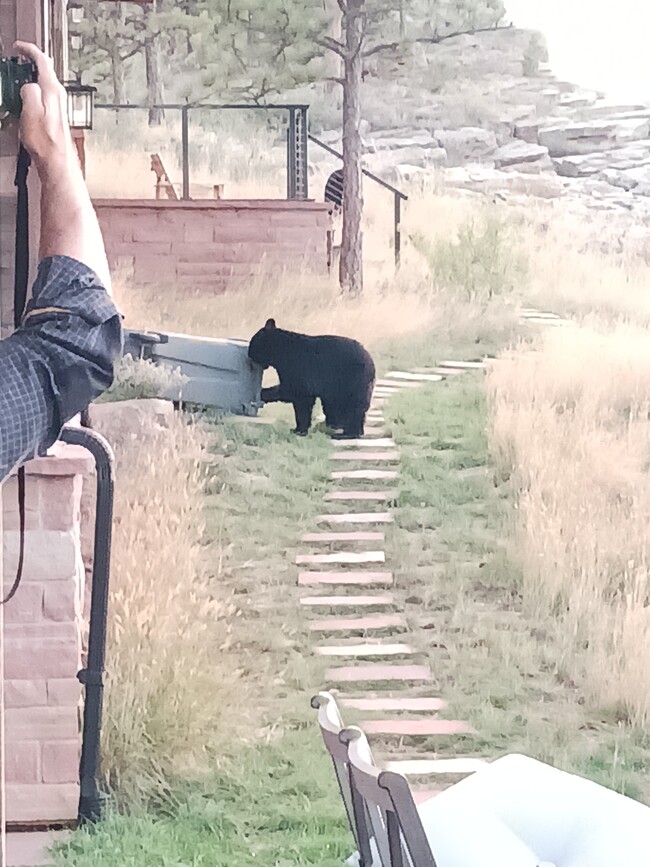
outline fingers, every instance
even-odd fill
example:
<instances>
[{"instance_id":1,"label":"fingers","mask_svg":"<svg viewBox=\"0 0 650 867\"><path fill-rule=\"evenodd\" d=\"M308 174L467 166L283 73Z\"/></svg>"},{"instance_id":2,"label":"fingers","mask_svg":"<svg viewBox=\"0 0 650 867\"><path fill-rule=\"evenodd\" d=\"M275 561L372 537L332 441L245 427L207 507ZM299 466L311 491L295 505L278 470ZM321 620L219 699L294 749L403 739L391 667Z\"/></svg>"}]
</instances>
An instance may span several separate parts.
<instances>
[{"instance_id":1,"label":"fingers","mask_svg":"<svg viewBox=\"0 0 650 867\"><path fill-rule=\"evenodd\" d=\"M23 106L24 116L30 119L38 115L42 115L43 109L42 93L39 85L34 83L27 83L21 89L21 95Z\"/></svg>"},{"instance_id":2,"label":"fingers","mask_svg":"<svg viewBox=\"0 0 650 867\"><path fill-rule=\"evenodd\" d=\"M34 44L20 41L17 41L14 46L15 50L21 55L32 61L36 66L38 73L38 81L41 88L45 93L57 90L60 86L55 73L52 59L43 52Z\"/></svg>"}]
</instances>

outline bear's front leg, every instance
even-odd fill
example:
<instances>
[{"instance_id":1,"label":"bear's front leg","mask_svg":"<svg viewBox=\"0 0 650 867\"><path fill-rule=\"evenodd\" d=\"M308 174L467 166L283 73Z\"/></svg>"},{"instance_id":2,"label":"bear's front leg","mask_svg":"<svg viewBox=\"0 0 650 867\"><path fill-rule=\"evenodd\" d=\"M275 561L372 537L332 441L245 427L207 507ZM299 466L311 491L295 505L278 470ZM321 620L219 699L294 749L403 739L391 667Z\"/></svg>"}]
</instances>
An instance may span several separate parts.
<instances>
[{"instance_id":1,"label":"bear's front leg","mask_svg":"<svg viewBox=\"0 0 650 867\"><path fill-rule=\"evenodd\" d=\"M315 403L315 398L307 398L294 399L293 403L296 421L296 427L292 432L305 437L309 431L311 425L313 408Z\"/></svg>"}]
</instances>

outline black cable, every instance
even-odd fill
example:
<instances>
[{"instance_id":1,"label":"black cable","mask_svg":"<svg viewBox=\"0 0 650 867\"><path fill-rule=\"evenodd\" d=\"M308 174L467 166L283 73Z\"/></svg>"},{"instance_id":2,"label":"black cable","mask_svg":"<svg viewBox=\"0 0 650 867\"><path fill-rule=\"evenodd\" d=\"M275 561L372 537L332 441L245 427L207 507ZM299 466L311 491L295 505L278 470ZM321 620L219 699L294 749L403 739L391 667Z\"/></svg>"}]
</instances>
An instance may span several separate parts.
<instances>
[{"instance_id":1,"label":"black cable","mask_svg":"<svg viewBox=\"0 0 650 867\"><path fill-rule=\"evenodd\" d=\"M19 152L15 180L17 191L14 290L14 325L16 329L20 326L27 301L29 273L29 199L27 181L32 158L21 144ZM19 547L18 562L14 582L8 594L0 601L0 605L5 605L14 597L19 588L23 575L25 554L26 508L26 486L25 469L21 466L18 470Z\"/></svg>"}]
</instances>

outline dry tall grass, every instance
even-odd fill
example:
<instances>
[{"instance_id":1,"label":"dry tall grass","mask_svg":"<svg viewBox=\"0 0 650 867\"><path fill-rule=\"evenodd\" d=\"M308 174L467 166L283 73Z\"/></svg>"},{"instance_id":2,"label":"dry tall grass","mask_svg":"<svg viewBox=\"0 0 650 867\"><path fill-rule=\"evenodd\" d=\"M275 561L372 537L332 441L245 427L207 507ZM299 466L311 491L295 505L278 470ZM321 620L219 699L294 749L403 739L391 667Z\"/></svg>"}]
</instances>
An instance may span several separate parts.
<instances>
[{"instance_id":1,"label":"dry tall grass","mask_svg":"<svg viewBox=\"0 0 650 867\"><path fill-rule=\"evenodd\" d=\"M646 665L650 643L650 333L639 327L620 325L612 329L575 328L550 332L533 351L511 351L489 371L488 388L492 412L490 438L499 480L509 479L516 497L516 539L523 566L522 592L526 606L553 625L563 654L556 664L596 702L638 725L646 726L650 712L650 676Z\"/></svg>"},{"instance_id":2,"label":"dry tall grass","mask_svg":"<svg viewBox=\"0 0 650 867\"><path fill-rule=\"evenodd\" d=\"M110 671L106 694L103 757L108 785L131 803L166 792L171 780L178 774L190 775L202 772L216 762L221 741L235 727L234 718L245 696L245 687L237 687L233 659L223 653L228 648L233 608L202 577L200 541L203 522L203 480L202 457L207 441L201 430L176 419L170 428L120 438L116 445L117 473L108 647Z\"/></svg>"}]
</instances>

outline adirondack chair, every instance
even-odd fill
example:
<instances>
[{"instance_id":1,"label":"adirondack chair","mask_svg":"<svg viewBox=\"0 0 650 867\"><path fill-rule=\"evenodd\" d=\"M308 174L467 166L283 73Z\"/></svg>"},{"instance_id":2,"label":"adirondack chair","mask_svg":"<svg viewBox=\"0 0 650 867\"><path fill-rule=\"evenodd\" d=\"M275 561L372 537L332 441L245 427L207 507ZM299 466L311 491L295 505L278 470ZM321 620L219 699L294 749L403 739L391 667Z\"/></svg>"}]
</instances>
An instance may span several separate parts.
<instances>
[{"instance_id":1,"label":"adirondack chair","mask_svg":"<svg viewBox=\"0 0 650 867\"><path fill-rule=\"evenodd\" d=\"M159 154L151 154L151 169L156 175L156 199L161 199L165 194L169 200L179 201L179 197L175 187L170 178L166 170ZM213 184L211 188L214 200L222 200L224 191L224 184Z\"/></svg>"},{"instance_id":2,"label":"adirondack chair","mask_svg":"<svg viewBox=\"0 0 650 867\"><path fill-rule=\"evenodd\" d=\"M429 801L417 806L404 776L377 768L364 733L357 727L341 728L337 739L347 749L344 755L335 743L335 730L342 722L334 697L323 692L312 701L319 710L319 724L327 723L325 743L336 766L338 779L348 773L343 783L347 810L359 849L358 862L362 867L650 867L650 808L576 775L569 774L524 756L512 755L496 760Z\"/></svg>"}]
</instances>

